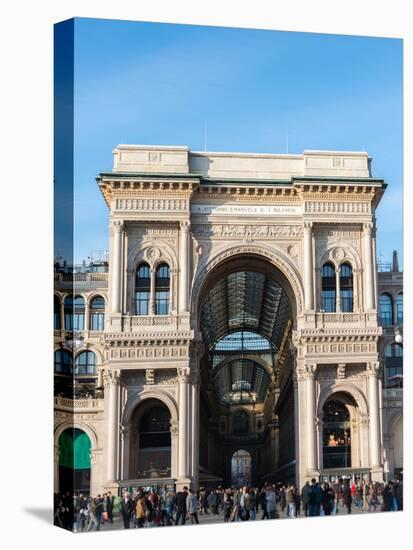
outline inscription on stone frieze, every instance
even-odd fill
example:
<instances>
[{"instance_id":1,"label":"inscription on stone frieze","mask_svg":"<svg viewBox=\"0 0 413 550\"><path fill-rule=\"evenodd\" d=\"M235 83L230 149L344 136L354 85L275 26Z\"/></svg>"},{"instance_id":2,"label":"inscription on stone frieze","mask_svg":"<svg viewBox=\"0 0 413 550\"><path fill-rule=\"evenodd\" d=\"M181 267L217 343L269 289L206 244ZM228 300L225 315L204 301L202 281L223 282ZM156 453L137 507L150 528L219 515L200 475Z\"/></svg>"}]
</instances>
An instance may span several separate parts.
<instances>
[{"instance_id":1,"label":"inscription on stone frieze","mask_svg":"<svg viewBox=\"0 0 413 550\"><path fill-rule=\"evenodd\" d=\"M283 216L294 215L302 215L302 205L225 205L191 204L191 211L193 214L216 215L246 215L244 216L253 215L264 215L268 216L279 215Z\"/></svg>"},{"instance_id":2,"label":"inscription on stone frieze","mask_svg":"<svg viewBox=\"0 0 413 550\"><path fill-rule=\"evenodd\" d=\"M260 238L287 238L296 237L298 238L302 236L303 229L301 225L291 225L289 226L277 225L197 225L193 224L193 232L195 236L200 238L205 237L243 238L247 237Z\"/></svg>"}]
</instances>

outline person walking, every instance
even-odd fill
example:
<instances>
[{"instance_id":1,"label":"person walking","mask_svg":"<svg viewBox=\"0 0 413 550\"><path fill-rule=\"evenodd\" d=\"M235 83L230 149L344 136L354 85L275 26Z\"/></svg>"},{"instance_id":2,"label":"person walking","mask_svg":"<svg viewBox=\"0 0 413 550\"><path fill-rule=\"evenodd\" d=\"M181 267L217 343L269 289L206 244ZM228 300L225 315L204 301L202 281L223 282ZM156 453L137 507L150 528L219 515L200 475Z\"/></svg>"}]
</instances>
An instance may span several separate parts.
<instances>
[{"instance_id":1,"label":"person walking","mask_svg":"<svg viewBox=\"0 0 413 550\"><path fill-rule=\"evenodd\" d=\"M344 504L347 508L347 513L350 514L351 512L351 507L353 498L352 495L352 490L350 487L349 481L347 478L344 482L343 491L343 498Z\"/></svg>"},{"instance_id":2,"label":"person walking","mask_svg":"<svg viewBox=\"0 0 413 550\"><path fill-rule=\"evenodd\" d=\"M186 499L188 495L188 488L185 486L182 491L179 491L176 495L176 512L175 525L180 525L178 524L184 525L186 520Z\"/></svg>"},{"instance_id":3,"label":"person walking","mask_svg":"<svg viewBox=\"0 0 413 550\"><path fill-rule=\"evenodd\" d=\"M126 529L130 527L130 520L133 512L134 506L134 504L128 492L125 492L121 500L121 513L124 525L125 530Z\"/></svg>"},{"instance_id":4,"label":"person walking","mask_svg":"<svg viewBox=\"0 0 413 550\"><path fill-rule=\"evenodd\" d=\"M275 519L276 517L276 496L275 491L273 486L269 486L266 490L266 510L268 515L268 519Z\"/></svg>"},{"instance_id":5,"label":"person walking","mask_svg":"<svg viewBox=\"0 0 413 550\"><path fill-rule=\"evenodd\" d=\"M306 517L309 515L309 503L310 489L310 485L308 480L302 488L301 493L301 498L303 510Z\"/></svg>"},{"instance_id":6,"label":"person walking","mask_svg":"<svg viewBox=\"0 0 413 550\"><path fill-rule=\"evenodd\" d=\"M199 523L198 518L198 500L196 495L192 489L190 488L188 492L188 494L186 498L186 510L190 517L191 523L192 524L197 524Z\"/></svg>"},{"instance_id":7,"label":"person walking","mask_svg":"<svg viewBox=\"0 0 413 550\"><path fill-rule=\"evenodd\" d=\"M227 489L224 496L224 522L229 522L231 514L233 510L234 506L234 502L231 490Z\"/></svg>"},{"instance_id":8,"label":"person walking","mask_svg":"<svg viewBox=\"0 0 413 550\"><path fill-rule=\"evenodd\" d=\"M113 515L114 501L114 497L110 491L109 491L106 496L106 510L109 523L113 523Z\"/></svg>"},{"instance_id":9,"label":"person walking","mask_svg":"<svg viewBox=\"0 0 413 550\"><path fill-rule=\"evenodd\" d=\"M332 488L328 482L325 482L323 488L322 498L321 503L323 508L324 514L325 515L331 515L332 512L334 507L335 494Z\"/></svg>"},{"instance_id":10,"label":"person walking","mask_svg":"<svg viewBox=\"0 0 413 550\"><path fill-rule=\"evenodd\" d=\"M148 510L144 493L141 492L137 495L135 512L136 524L136 528L144 528L145 522L147 516Z\"/></svg>"},{"instance_id":11,"label":"person walking","mask_svg":"<svg viewBox=\"0 0 413 550\"><path fill-rule=\"evenodd\" d=\"M311 482L309 493L309 516L320 516L320 507L322 495L322 489L314 477Z\"/></svg>"},{"instance_id":12,"label":"person walking","mask_svg":"<svg viewBox=\"0 0 413 550\"><path fill-rule=\"evenodd\" d=\"M296 517L296 511L294 495L294 487L292 484L288 484L285 494L287 510L287 517L294 518Z\"/></svg>"}]
</instances>

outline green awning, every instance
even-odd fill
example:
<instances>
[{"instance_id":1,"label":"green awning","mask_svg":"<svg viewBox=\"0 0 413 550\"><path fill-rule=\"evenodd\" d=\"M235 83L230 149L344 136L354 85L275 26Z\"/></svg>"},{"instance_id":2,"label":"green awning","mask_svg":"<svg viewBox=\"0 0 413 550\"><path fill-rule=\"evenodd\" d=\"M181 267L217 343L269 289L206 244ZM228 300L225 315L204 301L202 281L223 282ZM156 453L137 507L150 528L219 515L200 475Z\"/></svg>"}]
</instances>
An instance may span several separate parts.
<instances>
[{"instance_id":1,"label":"green awning","mask_svg":"<svg viewBox=\"0 0 413 550\"><path fill-rule=\"evenodd\" d=\"M79 429L68 429L62 433L59 439L59 465L73 469L91 469L91 443L87 434Z\"/></svg>"}]
</instances>

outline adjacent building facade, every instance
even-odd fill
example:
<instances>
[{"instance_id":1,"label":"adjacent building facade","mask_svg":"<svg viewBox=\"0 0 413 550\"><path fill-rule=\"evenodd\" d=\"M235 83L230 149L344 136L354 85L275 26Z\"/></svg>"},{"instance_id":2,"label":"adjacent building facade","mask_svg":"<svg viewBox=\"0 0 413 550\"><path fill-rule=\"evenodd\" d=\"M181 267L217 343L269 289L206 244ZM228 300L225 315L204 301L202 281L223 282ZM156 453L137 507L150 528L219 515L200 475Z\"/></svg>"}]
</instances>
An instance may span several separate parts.
<instances>
[{"instance_id":1,"label":"adjacent building facade","mask_svg":"<svg viewBox=\"0 0 413 550\"><path fill-rule=\"evenodd\" d=\"M392 267L376 265L375 212L387 184L372 176L368 154L356 152L305 151L303 155L284 155L193 152L186 147L119 146L114 151L113 172L99 174L96 180L109 209L109 258L76 271L57 265L55 277L55 490L74 484L74 490L93 493L147 485L197 486L260 484L266 481L295 480L299 485L312 478L328 479L341 475L380 480L402 474L402 278L395 255Z\"/></svg>"}]
</instances>

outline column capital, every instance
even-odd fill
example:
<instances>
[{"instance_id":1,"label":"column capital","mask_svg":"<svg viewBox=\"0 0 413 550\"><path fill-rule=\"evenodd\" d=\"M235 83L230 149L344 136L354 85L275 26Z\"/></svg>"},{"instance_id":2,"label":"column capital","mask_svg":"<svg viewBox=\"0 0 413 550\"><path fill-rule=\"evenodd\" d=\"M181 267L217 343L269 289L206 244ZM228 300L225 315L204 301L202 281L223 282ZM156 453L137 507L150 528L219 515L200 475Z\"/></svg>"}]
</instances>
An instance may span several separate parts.
<instances>
[{"instance_id":1,"label":"column capital","mask_svg":"<svg viewBox=\"0 0 413 550\"><path fill-rule=\"evenodd\" d=\"M121 373L120 369L105 369L103 372L103 379L104 387L107 388L111 386L119 386L120 384L120 373Z\"/></svg>"},{"instance_id":2,"label":"column capital","mask_svg":"<svg viewBox=\"0 0 413 550\"><path fill-rule=\"evenodd\" d=\"M379 375L381 366L379 361L375 361L373 362L367 363L367 367L366 369L369 376L373 376L377 377Z\"/></svg>"},{"instance_id":3,"label":"column capital","mask_svg":"<svg viewBox=\"0 0 413 550\"><path fill-rule=\"evenodd\" d=\"M181 231L189 231L190 227L191 224L189 220L182 220L184 221L180 221L180 227Z\"/></svg>"},{"instance_id":4,"label":"column capital","mask_svg":"<svg viewBox=\"0 0 413 550\"><path fill-rule=\"evenodd\" d=\"M313 222L311 221L306 221L304 222L303 223L303 228L305 232L310 233L312 230L313 226Z\"/></svg>"},{"instance_id":5,"label":"column capital","mask_svg":"<svg viewBox=\"0 0 413 550\"><path fill-rule=\"evenodd\" d=\"M113 226L115 232L119 233L122 232L125 226L125 224L123 220L119 220L117 219L112 222Z\"/></svg>"},{"instance_id":6,"label":"column capital","mask_svg":"<svg viewBox=\"0 0 413 550\"><path fill-rule=\"evenodd\" d=\"M297 376L297 380L301 381L304 380L310 380L315 378L315 374L317 369L317 365L312 363L309 364L307 363L296 369Z\"/></svg>"},{"instance_id":7,"label":"column capital","mask_svg":"<svg viewBox=\"0 0 413 550\"><path fill-rule=\"evenodd\" d=\"M177 370L177 374L178 382L181 383L185 383L189 381L190 372L190 368L188 367L178 367Z\"/></svg>"},{"instance_id":8,"label":"column capital","mask_svg":"<svg viewBox=\"0 0 413 550\"><path fill-rule=\"evenodd\" d=\"M371 222L365 222L367 223L363 223L363 229L366 234L371 234L374 227L374 224Z\"/></svg>"}]
</instances>

